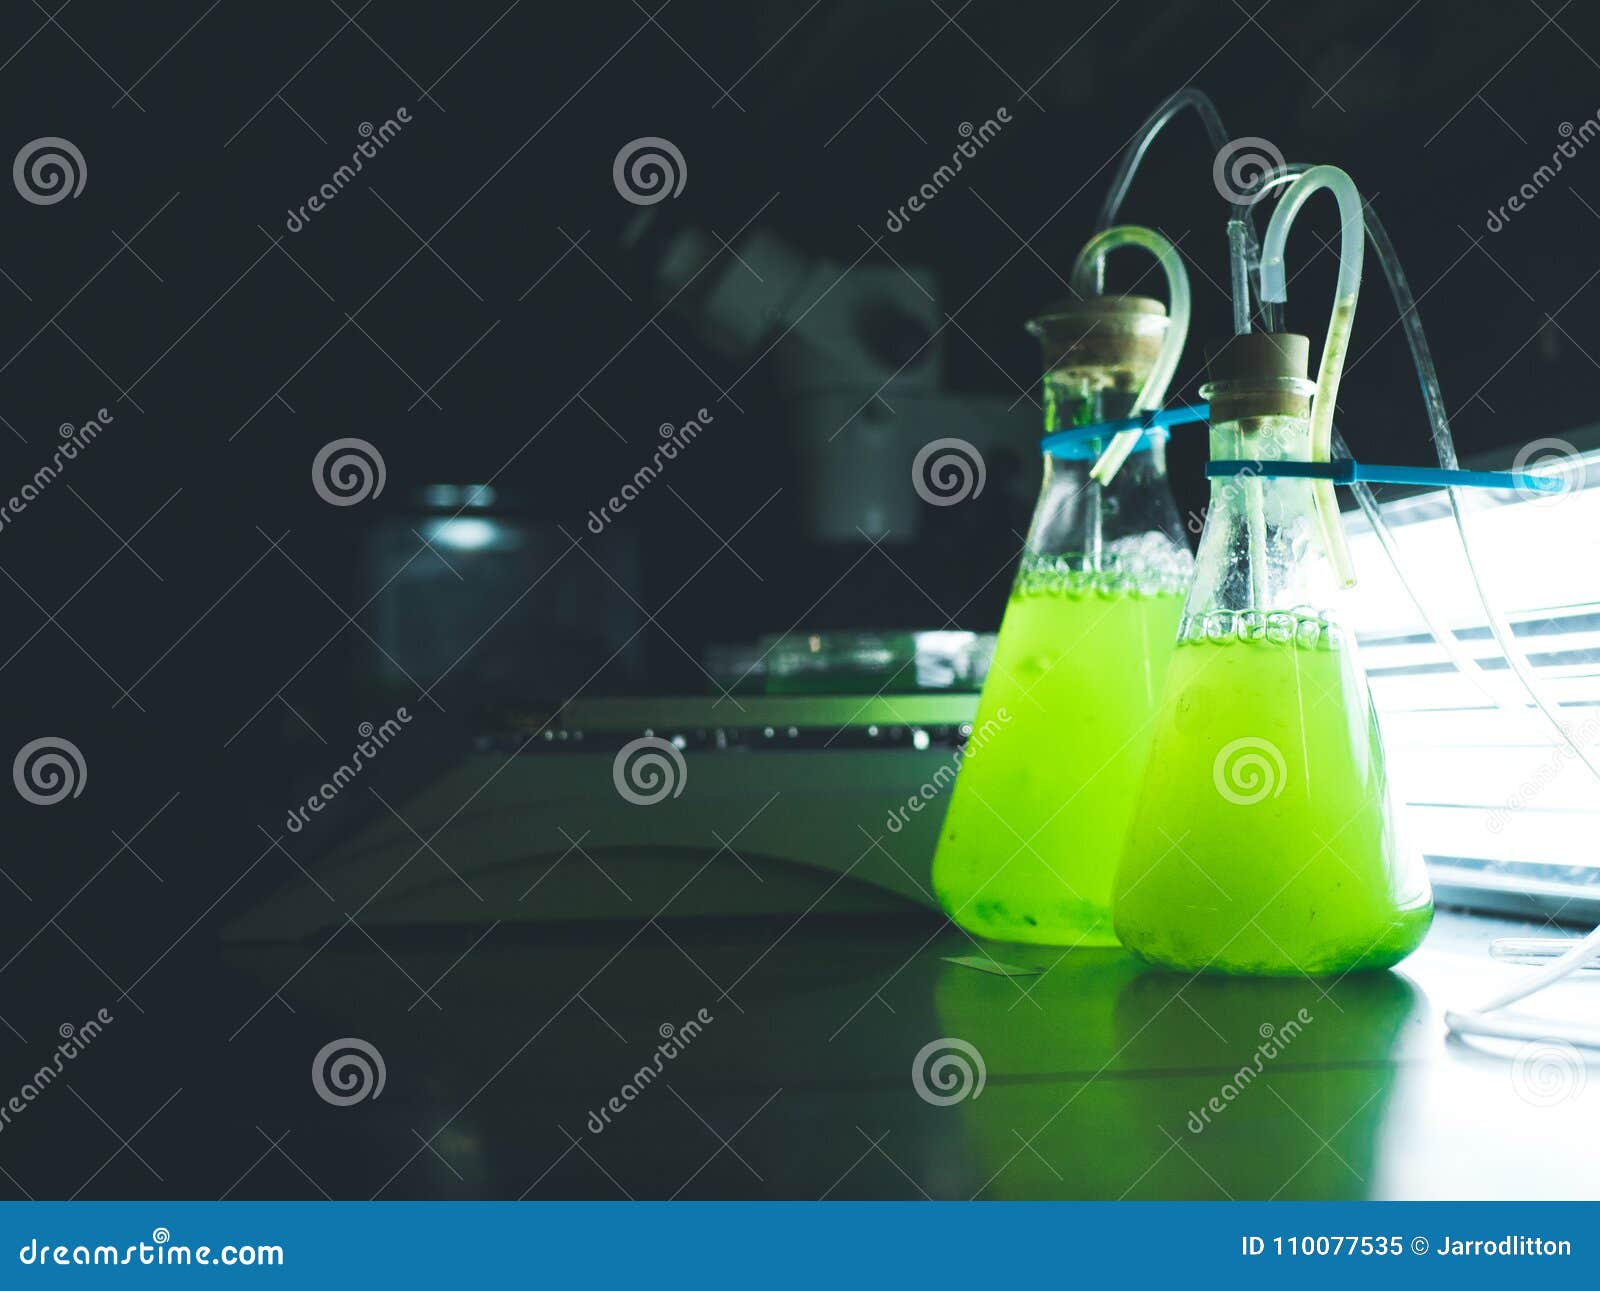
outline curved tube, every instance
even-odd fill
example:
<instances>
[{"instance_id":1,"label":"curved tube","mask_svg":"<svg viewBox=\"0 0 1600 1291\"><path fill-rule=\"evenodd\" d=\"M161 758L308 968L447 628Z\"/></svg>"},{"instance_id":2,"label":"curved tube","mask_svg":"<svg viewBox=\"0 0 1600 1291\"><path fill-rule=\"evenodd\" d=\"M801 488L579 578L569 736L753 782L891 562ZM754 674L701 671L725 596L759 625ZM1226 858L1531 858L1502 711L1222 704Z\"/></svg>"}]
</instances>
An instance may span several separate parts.
<instances>
[{"instance_id":1,"label":"curved tube","mask_svg":"<svg viewBox=\"0 0 1600 1291\"><path fill-rule=\"evenodd\" d=\"M1411 349L1428 418L1437 460L1445 469L1456 469L1458 461L1437 375L1411 291L1385 230L1368 208L1368 234L1384 268ZM1459 488L1445 490L1477 600L1484 611L1491 634L1519 687L1558 737L1599 782L1600 763L1561 726L1558 715L1559 705L1546 700L1508 621L1495 606L1483 584L1473 552Z\"/></svg>"},{"instance_id":2,"label":"curved tube","mask_svg":"<svg viewBox=\"0 0 1600 1291\"><path fill-rule=\"evenodd\" d=\"M1214 155L1225 147L1230 139L1209 96L1196 88L1188 87L1172 94L1159 105L1139 128L1124 153L1110 184L1097 221L1097 229L1107 228L1115 224L1133 178L1153 141L1171 120L1186 107L1192 107L1200 117Z\"/></svg>"},{"instance_id":3,"label":"curved tube","mask_svg":"<svg viewBox=\"0 0 1600 1291\"><path fill-rule=\"evenodd\" d=\"M1201 121L1213 156L1227 147L1230 137L1211 98L1195 87L1185 87L1163 100L1133 135L1124 151L1112 179L1095 224L1096 232L1106 230L1116 224L1133 179L1149 148L1161 131L1185 108L1193 108ZM1247 220L1248 205L1233 204L1231 217L1244 223L1249 263L1257 262L1259 249L1253 228ZM1093 294L1104 294L1104 259L1103 255L1094 267Z\"/></svg>"},{"instance_id":4,"label":"curved tube","mask_svg":"<svg viewBox=\"0 0 1600 1291\"><path fill-rule=\"evenodd\" d=\"M1547 1020L1490 1018L1486 1016L1539 991L1579 970L1600 955L1600 928L1596 928L1555 961L1524 977L1513 987L1500 992L1473 1011L1446 1011L1446 1026L1455 1033L1530 1040L1561 1039L1584 1047L1600 1048L1600 1031L1580 1024L1561 1023Z\"/></svg>"},{"instance_id":5,"label":"curved tube","mask_svg":"<svg viewBox=\"0 0 1600 1291\"><path fill-rule=\"evenodd\" d=\"M1457 469L1458 461L1437 375L1415 301L1386 230L1370 205L1364 209L1365 229L1389 283L1418 376L1437 459L1444 469ZM1559 741L1600 781L1600 762L1560 723L1558 703L1547 700L1508 622L1496 608L1481 579L1468 531L1459 488L1445 489L1478 604L1519 688ZM1553 1022L1495 1019L1487 1016L1576 972L1600 955L1600 931L1598 927L1563 956L1472 1011L1450 1011L1444 1016L1448 1027L1458 1033L1529 1039L1558 1035ZM1436 623L1403 570L1388 527L1383 523L1370 488L1357 484L1353 491L1425 624L1458 669L1486 694L1491 694L1476 660L1468 663L1449 629ZM1600 1048L1600 1033L1582 1026L1560 1029L1559 1037L1584 1046ZM1504 694L1491 693L1500 706L1520 711L1521 707ZM1291 165L1290 172L1312 169Z\"/></svg>"},{"instance_id":6,"label":"curved tube","mask_svg":"<svg viewBox=\"0 0 1600 1291\"><path fill-rule=\"evenodd\" d=\"M1415 299L1386 229L1371 204L1364 204L1364 229L1389 285L1417 375L1437 460L1444 469L1456 469L1459 465L1437 374ZM1560 742L1600 782L1600 762L1561 725L1558 703L1547 700L1508 621L1497 609L1483 583L1473 551L1459 489L1445 489L1477 601L1516 686ZM1469 678L1481 692L1502 707L1520 712L1520 705L1502 691L1488 687L1485 669L1461 651L1453 633L1436 622L1400 563L1396 546L1369 487L1358 482L1351 489L1420 616L1458 671ZM1314 167L1291 162L1281 174L1264 181L1267 188L1289 183ZM1337 448L1342 456L1353 456L1335 433Z\"/></svg>"},{"instance_id":7,"label":"curved tube","mask_svg":"<svg viewBox=\"0 0 1600 1291\"><path fill-rule=\"evenodd\" d=\"M1600 1030L1582 1024L1554 1020L1517 1017L1491 1017L1482 1012L1451 1011L1445 1013L1444 1018L1448 1029L1460 1036L1478 1035L1502 1039L1548 1042L1554 1040L1588 1048L1600 1048Z\"/></svg>"},{"instance_id":8,"label":"curved tube","mask_svg":"<svg viewBox=\"0 0 1600 1291\"><path fill-rule=\"evenodd\" d=\"M1245 220L1229 219L1227 228L1230 256L1230 283L1232 300L1234 335L1246 335L1251 331L1250 314L1250 226Z\"/></svg>"},{"instance_id":9,"label":"curved tube","mask_svg":"<svg viewBox=\"0 0 1600 1291\"><path fill-rule=\"evenodd\" d=\"M1162 346L1133 408L1134 413L1159 410L1175 374L1187 336L1191 311L1191 294L1188 275L1175 246L1163 236L1143 226L1121 225L1099 232L1084 245L1074 265L1071 277L1074 288L1092 294L1092 282L1099 275L1108 252L1127 245L1150 251L1164 271L1168 292L1168 327ZM1142 431L1118 432L1092 469L1089 477L1106 486L1141 439Z\"/></svg>"},{"instance_id":10,"label":"curved tube","mask_svg":"<svg viewBox=\"0 0 1600 1291\"><path fill-rule=\"evenodd\" d=\"M1388 282L1418 377L1438 461L1445 469L1455 469L1457 460L1437 374L1413 294L1383 224L1371 206L1364 205L1364 227ZM1474 560L1458 489L1445 490L1477 597L1513 678L1557 738L1600 780L1600 766L1560 723L1557 705L1547 702L1508 623L1491 602ZM1170 96L1145 123L1119 166L1101 213L1100 227L1113 223L1139 164L1154 137L1184 105L1196 107L1215 151L1220 151L1229 137L1211 100L1201 91L1189 89ZM1396 545L1370 488L1358 482L1351 489L1420 616L1457 669L1500 705L1521 708L1508 698L1488 690L1481 665L1462 652L1452 632L1434 619L1402 566ZM1600 927L1511 998L1503 994L1478 1011L1446 1013L1446 1024L1459 1032L1527 1037L1530 1033L1515 1023L1483 1016L1578 970L1597 955ZM1249 328L1248 270L1259 266L1259 250L1247 208L1233 207L1232 220L1243 225L1242 234L1229 229L1235 276L1235 327ZM1293 162L1263 184L1265 188L1290 183L1313 167ZM1270 331L1282 330L1277 303L1261 299L1262 323ZM1351 456L1329 418L1330 443L1344 456ZM1240 292L1239 265L1246 269L1244 292ZM1549 1023L1538 1023L1544 1034L1551 1034ZM1573 1036L1575 1043L1589 1043L1586 1037Z\"/></svg>"},{"instance_id":11,"label":"curved tube","mask_svg":"<svg viewBox=\"0 0 1600 1291\"><path fill-rule=\"evenodd\" d=\"M1565 977L1568 973L1600 954L1600 928L1596 928L1578 942L1564 955L1520 980L1517 985L1498 994L1482 1005L1477 1012L1486 1014L1516 1002Z\"/></svg>"},{"instance_id":12,"label":"curved tube","mask_svg":"<svg viewBox=\"0 0 1600 1291\"><path fill-rule=\"evenodd\" d=\"M1074 265L1070 281L1077 290L1089 289L1095 266L1111 251L1127 245L1144 249L1154 256L1164 273L1169 297L1168 310L1169 325L1160 351L1133 408L1133 412L1154 411L1160 407L1176 371L1187 336L1191 311L1191 292L1187 272L1174 244L1162 235L1142 226L1121 224L1098 233L1084 245Z\"/></svg>"},{"instance_id":13,"label":"curved tube","mask_svg":"<svg viewBox=\"0 0 1600 1291\"><path fill-rule=\"evenodd\" d=\"M1390 288L1418 375L1435 442L1449 447L1438 455L1442 466L1455 464L1439 385L1422 324L1401 265L1375 208L1369 203L1364 204L1365 232ZM1503 688L1489 685L1488 669L1462 649L1455 635L1434 613L1418 592L1417 581L1407 575L1393 534L1383 517L1372 488L1359 480L1348 487L1423 624L1454 666L1491 704L1521 714L1524 706ZM1248 332L1251 309L1251 269L1259 269L1259 245L1248 233L1248 223L1236 219L1229 221L1230 262L1236 331ZM1580 759L1588 760L1541 700L1528 673L1513 663L1511 670L1519 688ZM1287 163L1281 172L1263 181L1266 189L1289 184L1312 167L1304 163ZM1331 446L1335 457L1354 457L1335 425L1331 430ZM1498 617L1488 603L1486 592L1478 585L1478 599L1493 623ZM1477 577L1468 552L1468 562L1475 582ZM1591 768L1600 779L1600 768Z\"/></svg>"},{"instance_id":14,"label":"curved tube","mask_svg":"<svg viewBox=\"0 0 1600 1291\"><path fill-rule=\"evenodd\" d=\"M1287 302L1284 247L1295 217L1312 194L1326 187L1337 197L1341 216L1340 267L1333 308L1320 361L1311 419L1311 461L1327 462L1331 459L1332 418L1360 287L1364 247L1362 201L1350 176L1335 166L1314 166L1295 180L1273 213L1262 247L1259 291L1264 302ZM1354 569L1340 522L1337 500L1331 482L1319 481L1312 486L1324 539L1336 575L1346 588L1355 582Z\"/></svg>"},{"instance_id":15,"label":"curved tube","mask_svg":"<svg viewBox=\"0 0 1600 1291\"><path fill-rule=\"evenodd\" d=\"M1260 276L1262 300L1286 302L1288 298L1284 257L1285 246L1292 223L1308 199L1321 188L1329 189L1338 201L1341 219L1340 268L1335 300L1354 299L1359 293L1363 263L1363 205L1361 197L1349 175L1337 166L1317 165L1309 168L1296 178L1275 209L1262 245Z\"/></svg>"}]
</instances>

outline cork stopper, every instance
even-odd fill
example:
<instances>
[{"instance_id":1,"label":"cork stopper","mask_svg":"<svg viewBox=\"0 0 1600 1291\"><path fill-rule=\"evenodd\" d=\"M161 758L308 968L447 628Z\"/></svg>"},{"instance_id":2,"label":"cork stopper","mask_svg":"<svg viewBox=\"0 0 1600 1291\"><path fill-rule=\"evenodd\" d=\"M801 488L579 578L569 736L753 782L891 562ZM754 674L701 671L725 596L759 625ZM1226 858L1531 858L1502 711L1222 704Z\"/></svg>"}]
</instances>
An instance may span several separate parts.
<instances>
[{"instance_id":1,"label":"cork stopper","mask_svg":"<svg viewBox=\"0 0 1600 1291\"><path fill-rule=\"evenodd\" d=\"M1027 324L1027 329L1043 343L1045 373L1083 381L1096 388L1134 389L1143 384L1158 356L1169 324L1165 305L1157 299L1135 296L1098 296L1079 301L1065 301L1051 307Z\"/></svg>"},{"instance_id":2,"label":"cork stopper","mask_svg":"<svg viewBox=\"0 0 1600 1291\"><path fill-rule=\"evenodd\" d=\"M1254 332L1232 337L1209 354L1210 383L1201 391L1211 404L1210 420L1215 423L1275 416L1308 417L1315 386L1308 378L1309 338L1300 334Z\"/></svg>"}]
</instances>

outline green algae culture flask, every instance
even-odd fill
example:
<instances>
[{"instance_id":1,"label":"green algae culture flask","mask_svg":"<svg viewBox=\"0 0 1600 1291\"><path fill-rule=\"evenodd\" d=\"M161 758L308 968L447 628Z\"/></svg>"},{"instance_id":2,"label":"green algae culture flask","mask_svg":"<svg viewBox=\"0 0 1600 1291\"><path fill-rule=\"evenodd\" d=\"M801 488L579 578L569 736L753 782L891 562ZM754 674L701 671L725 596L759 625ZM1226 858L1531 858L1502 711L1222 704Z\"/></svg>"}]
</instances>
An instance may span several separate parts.
<instances>
[{"instance_id":1,"label":"green algae culture flask","mask_svg":"<svg viewBox=\"0 0 1600 1291\"><path fill-rule=\"evenodd\" d=\"M1089 476L1108 439L1091 438L1044 455L1042 487L933 861L932 889L949 918L976 935L998 940L1067 946L1115 946L1109 903L1111 883L1148 748L1148 736L1192 563L1166 476L1164 430L1151 429L1107 486ZM1028 324L1046 352L1043 400L1047 433L1121 418L1149 400L1151 368L1184 340L1169 329L1187 324L1186 283L1183 317L1171 322L1161 301L1136 297L1095 297L1062 305Z\"/></svg>"},{"instance_id":2,"label":"green algae culture flask","mask_svg":"<svg viewBox=\"0 0 1600 1291\"><path fill-rule=\"evenodd\" d=\"M1416 948L1432 922L1431 890L1420 859L1399 837L1386 776L1383 746L1353 639L1336 616L1342 583L1328 552L1313 480L1247 474L1214 478L1192 586L1185 604L1143 784L1114 887L1114 926L1124 945L1151 962L1188 972L1211 971L1248 975L1333 974L1392 966ZM1234 338L1212 361L1213 382L1201 392L1211 403L1212 460L1312 460L1306 337L1258 333Z\"/></svg>"}]
</instances>

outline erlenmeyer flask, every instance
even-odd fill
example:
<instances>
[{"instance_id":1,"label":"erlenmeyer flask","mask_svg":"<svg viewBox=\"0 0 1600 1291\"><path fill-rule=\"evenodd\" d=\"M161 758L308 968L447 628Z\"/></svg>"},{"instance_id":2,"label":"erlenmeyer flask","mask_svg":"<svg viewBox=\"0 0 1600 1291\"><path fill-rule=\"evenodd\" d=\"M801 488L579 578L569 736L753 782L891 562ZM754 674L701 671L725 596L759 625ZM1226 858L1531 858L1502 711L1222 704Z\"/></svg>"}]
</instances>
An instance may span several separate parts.
<instances>
[{"instance_id":1,"label":"erlenmeyer flask","mask_svg":"<svg viewBox=\"0 0 1600 1291\"><path fill-rule=\"evenodd\" d=\"M1397 836L1379 731L1352 637L1338 623L1339 582L1329 561L1311 480L1243 475L1215 479L1148 765L1114 891L1115 928L1124 945L1151 961L1174 968L1263 975L1328 974L1393 965L1417 946L1432 921L1431 891L1420 860ZM1211 403L1213 460L1311 460L1305 337L1259 333L1235 338L1212 362L1213 383L1201 392Z\"/></svg>"},{"instance_id":2,"label":"erlenmeyer flask","mask_svg":"<svg viewBox=\"0 0 1600 1291\"><path fill-rule=\"evenodd\" d=\"M1108 486L1091 480L1088 472L1107 441L1096 438L1045 455L1043 483L959 776L953 790L933 865L933 889L949 917L970 931L993 939L1060 945L1115 946L1108 909L1111 883L1148 747L1148 734L1192 562L1165 476L1165 431L1152 429ZM1128 416L1162 347L1169 320L1160 301L1135 297L1098 297L1065 305L1028 325L1045 348L1044 408L1047 432Z\"/></svg>"}]
</instances>

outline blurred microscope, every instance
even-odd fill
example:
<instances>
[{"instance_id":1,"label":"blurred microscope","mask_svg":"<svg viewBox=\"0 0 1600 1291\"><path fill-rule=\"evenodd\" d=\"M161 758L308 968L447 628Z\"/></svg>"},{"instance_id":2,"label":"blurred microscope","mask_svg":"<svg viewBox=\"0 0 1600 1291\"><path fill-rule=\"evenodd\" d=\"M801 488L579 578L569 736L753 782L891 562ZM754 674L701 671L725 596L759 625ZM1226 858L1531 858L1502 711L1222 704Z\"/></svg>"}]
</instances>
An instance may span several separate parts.
<instances>
[{"instance_id":1,"label":"blurred microscope","mask_svg":"<svg viewBox=\"0 0 1600 1291\"><path fill-rule=\"evenodd\" d=\"M307 883L292 884L233 929L245 939L317 936L339 902L367 903L364 920L399 924L781 914L932 909L927 866L994 643L991 634L957 629L912 592L906 598L923 623L795 622L807 605L704 649L705 693L594 698L584 679L614 649L628 690L647 684L635 637L643 616L633 598L648 545L624 525L609 529L594 553L610 579L574 560L518 601L565 540L502 492L468 484L438 484L373 530L365 577L376 600L374 675L386 700L415 694L415 681L458 667L471 675L478 719L468 747L416 782L414 795L352 829L315 868L319 884L338 899L334 905ZM1031 507L1038 412L1033 400L954 392L947 386L949 324L932 271L870 255L851 264L809 254L772 230L755 227L726 250L714 234L645 208L621 231L619 256L705 354L736 372L761 362L792 451L802 542L815 550L884 547L903 564L970 551L982 531L999 554L983 554L1003 598L1019 525ZM952 487L966 492L964 506L940 506L924 450L942 440L958 444ZM856 603L870 607L906 584L892 566L864 567ZM449 865L406 863L434 836ZM484 639L483 605L515 605ZM433 550L418 559L414 534Z\"/></svg>"}]
</instances>

